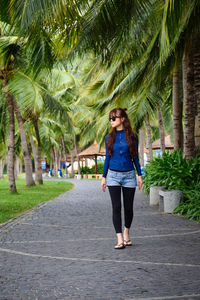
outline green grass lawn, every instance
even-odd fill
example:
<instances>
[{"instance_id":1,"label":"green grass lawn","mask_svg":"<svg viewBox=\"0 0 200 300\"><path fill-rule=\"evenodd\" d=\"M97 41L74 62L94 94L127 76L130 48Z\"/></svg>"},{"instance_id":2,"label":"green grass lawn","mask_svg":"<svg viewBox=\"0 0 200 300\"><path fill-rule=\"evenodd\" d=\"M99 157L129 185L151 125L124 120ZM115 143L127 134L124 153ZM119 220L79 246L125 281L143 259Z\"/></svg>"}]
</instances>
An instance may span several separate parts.
<instances>
[{"instance_id":1,"label":"green grass lawn","mask_svg":"<svg viewBox=\"0 0 200 300\"><path fill-rule=\"evenodd\" d=\"M73 187L73 184L65 181L44 181L44 185L37 185L33 187L27 187L26 184L25 179L20 179L16 180L17 189L18 193L17 194L13 194L9 192L9 187L7 178L5 179L0 179L0 223L3 223L16 216L21 213L25 212L29 210L40 203L48 201L69 190Z\"/></svg>"}]
</instances>

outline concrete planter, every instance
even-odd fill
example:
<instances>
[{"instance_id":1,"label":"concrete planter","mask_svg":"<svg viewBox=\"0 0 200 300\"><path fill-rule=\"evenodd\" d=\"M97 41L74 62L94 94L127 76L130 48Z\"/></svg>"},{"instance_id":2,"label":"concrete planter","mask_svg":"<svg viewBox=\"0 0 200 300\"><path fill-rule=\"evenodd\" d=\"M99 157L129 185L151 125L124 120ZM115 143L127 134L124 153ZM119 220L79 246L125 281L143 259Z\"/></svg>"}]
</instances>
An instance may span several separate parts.
<instances>
[{"instance_id":1,"label":"concrete planter","mask_svg":"<svg viewBox=\"0 0 200 300\"><path fill-rule=\"evenodd\" d=\"M150 206L152 206L159 205L160 197L159 193L160 191L165 189L165 187L163 186L153 186L151 187L150 188Z\"/></svg>"},{"instance_id":2,"label":"concrete planter","mask_svg":"<svg viewBox=\"0 0 200 300\"><path fill-rule=\"evenodd\" d=\"M76 179L80 180L81 178L81 174L76 174L75 177Z\"/></svg>"},{"instance_id":3,"label":"concrete planter","mask_svg":"<svg viewBox=\"0 0 200 300\"><path fill-rule=\"evenodd\" d=\"M173 213L174 209L176 208L180 201L182 197L182 191L178 190L172 190L168 191L164 190L159 192L161 205L162 207L162 200L163 202L163 208L165 213Z\"/></svg>"}]
</instances>

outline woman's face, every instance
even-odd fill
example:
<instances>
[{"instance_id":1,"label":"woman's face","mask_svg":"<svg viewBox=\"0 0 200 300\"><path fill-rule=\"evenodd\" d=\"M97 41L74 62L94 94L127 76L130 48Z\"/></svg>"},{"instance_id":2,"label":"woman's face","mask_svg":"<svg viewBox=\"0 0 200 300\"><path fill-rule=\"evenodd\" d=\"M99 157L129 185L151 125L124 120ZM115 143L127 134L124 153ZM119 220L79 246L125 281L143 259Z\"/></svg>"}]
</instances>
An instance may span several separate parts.
<instances>
[{"instance_id":1,"label":"woman's face","mask_svg":"<svg viewBox=\"0 0 200 300\"><path fill-rule=\"evenodd\" d=\"M113 128L123 127L123 124L124 118L121 117L119 112L116 112L116 114L112 114L109 119L112 127Z\"/></svg>"}]
</instances>

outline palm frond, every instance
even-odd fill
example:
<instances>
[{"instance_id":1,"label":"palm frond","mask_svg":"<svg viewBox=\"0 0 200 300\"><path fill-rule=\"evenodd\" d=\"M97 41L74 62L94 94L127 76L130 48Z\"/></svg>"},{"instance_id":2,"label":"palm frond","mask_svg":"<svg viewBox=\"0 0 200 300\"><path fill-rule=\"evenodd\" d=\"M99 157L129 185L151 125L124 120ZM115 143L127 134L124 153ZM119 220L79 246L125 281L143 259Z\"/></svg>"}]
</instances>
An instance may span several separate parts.
<instances>
[{"instance_id":1,"label":"palm frond","mask_svg":"<svg viewBox=\"0 0 200 300\"><path fill-rule=\"evenodd\" d=\"M190 22L194 23L196 13L195 10L197 6L198 1L194 0L189 2L182 0L178 1L166 0L163 12L162 28L161 32L160 47L160 58L163 63L167 58L175 49L177 44L180 40L181 37L187 29L188 23ZM186 38L189 38L188 34ZM190 19L193 18L193 20Z\"/></svg>"},{"instance_id":2,"label":"palm frond","mask_svg":"<svg viewBox=\"0 0 200 300\"><path fill-rule=\"evenodd\" d=\"M21 72L17 72L14 77L10 80L8 87L10 91L16 98L18 102L22 112L24 112L28 115L33 114L31 113L37 114L42 111L43 107L42 91L42 87L33 80L33 78Z\"/></svg>"}]
</instances>

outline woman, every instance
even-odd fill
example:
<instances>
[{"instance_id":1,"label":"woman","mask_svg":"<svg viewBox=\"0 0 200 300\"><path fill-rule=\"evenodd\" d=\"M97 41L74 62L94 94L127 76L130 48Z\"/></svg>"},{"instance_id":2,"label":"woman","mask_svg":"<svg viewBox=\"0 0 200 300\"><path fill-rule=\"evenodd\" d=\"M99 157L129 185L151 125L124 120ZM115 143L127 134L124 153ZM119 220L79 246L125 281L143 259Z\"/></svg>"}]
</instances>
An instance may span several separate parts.
<instances>
[{"instance_id":1,"label":"woman","mask_svg":"<svg viewBox=\"0 0 200 300\"><path fill-rule=\"evenodd\" d=\"M138 157L138 137L133 131L125 108L115 108L109 114L109 119L113 130L105 137L106 153L106 157L104 165L103 178L102 177L101 187L104 193L105 192L106 184L108 187L111 199L113 212L113 223L117 236L117 244L114 249L122 249L126 246L131 246L132 244L129 236L129 232L133 217L133 204L136 186L138 180L138 186L140 190L143 183L141 174L141 170ZM121 190L122 188L124 211L125 225L123 235L122 234L121 205ZM135 165L138 175L137 182L133 163ZM106 176L107 178L107 184L106 183Z\"/></svg>"}]
</instances>

